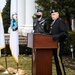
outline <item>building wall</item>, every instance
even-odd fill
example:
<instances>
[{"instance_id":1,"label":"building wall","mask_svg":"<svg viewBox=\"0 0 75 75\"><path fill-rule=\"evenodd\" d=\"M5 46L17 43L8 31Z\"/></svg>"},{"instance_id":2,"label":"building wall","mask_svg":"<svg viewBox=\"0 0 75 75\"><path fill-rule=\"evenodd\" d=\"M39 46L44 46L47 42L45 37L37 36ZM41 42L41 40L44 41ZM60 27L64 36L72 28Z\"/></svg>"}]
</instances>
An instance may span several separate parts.
<instances>
[{"instance_id":1,"label":"building wall","mask_svg":"<svg viewBox=\"0 0 75 75\"><path fill-rule=\"evenodd\" d=\"M35 8L35 0L18 0L18 19L19 29L19 33L25 35L27 35L27 33L31 33L31 32L33 29L33 20L32 16L34 15L36 9Z\"/></svg>"}]
</instances>

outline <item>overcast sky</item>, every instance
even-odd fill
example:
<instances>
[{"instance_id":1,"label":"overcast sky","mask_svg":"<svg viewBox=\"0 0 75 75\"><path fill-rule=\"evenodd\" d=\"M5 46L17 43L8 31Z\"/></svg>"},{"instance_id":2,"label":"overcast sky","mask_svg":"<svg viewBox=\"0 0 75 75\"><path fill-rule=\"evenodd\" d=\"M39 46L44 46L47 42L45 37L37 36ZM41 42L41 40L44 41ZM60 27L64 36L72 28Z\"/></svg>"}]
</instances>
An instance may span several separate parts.
<instances>
[{"instance_id":1,"label":"overcast sky","mask_svg":"<svg viewBox=\"0 0 75 75\"><path fill-rule=\"evenodd\" d=\"M6 0L0 0L0 6L1 12L4 7L6 3Z\"/></svg>"}]
</instances>

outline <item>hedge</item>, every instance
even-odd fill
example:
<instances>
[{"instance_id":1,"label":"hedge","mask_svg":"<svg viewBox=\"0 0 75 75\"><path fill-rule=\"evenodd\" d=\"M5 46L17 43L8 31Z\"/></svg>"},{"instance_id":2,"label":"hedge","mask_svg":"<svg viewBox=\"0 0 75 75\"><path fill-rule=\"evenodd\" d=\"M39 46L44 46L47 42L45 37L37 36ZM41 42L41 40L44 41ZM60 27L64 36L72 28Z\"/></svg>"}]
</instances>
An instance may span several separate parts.
<instances>
[{"instance_id":1,"label":"hedge","mask_svg":"<svg viewBox=\"0 0 75 75\"><path fill-rule=\"evenodd\" d=\"M19 54L23 54L30 55L32 53L32 49L27 47L27 45L19 45ZM6 45L6 49L5 50L6 50L6 54L9 55L10 54L11 56L11 52L9 46L10 45ZM4 50L4 49L0 52L3 54L4 54Z\"/></svg>"},{"instance_id":2,"label":"hedge","mask_svg":"<svg viewBox=\"0 0 75 75\"><path fill-rule=\"evenodd\" d=\"M75 32L68 32L68 36L65 42L65 46L64 55L71 55L71 50L69 49L71 49L70 45L73 45L74 55L75 57ZM32 49L27 47L27 45L19 45L19 51L20 49L19 53L21 54L25 54L28 55L32 53ZM9 45L6 45L7 54L11 54L10 50ZM4 54L4 50L2 50L2 54Z\"/></svg>"},{"instance_id":3,"label":"hedge","mask_svg":"<svg viewBox=\"0 0 75 75\"><path fill-rule=\"evenodd\" d=\"M71 56L71 46L69 45L73 45L73 51L75 56L75 32L71 31L73 32L68 31L68 36L66 41L65 42L65 53L63 53L67 55L70 54Z\"/></svg>"}]
</instances>

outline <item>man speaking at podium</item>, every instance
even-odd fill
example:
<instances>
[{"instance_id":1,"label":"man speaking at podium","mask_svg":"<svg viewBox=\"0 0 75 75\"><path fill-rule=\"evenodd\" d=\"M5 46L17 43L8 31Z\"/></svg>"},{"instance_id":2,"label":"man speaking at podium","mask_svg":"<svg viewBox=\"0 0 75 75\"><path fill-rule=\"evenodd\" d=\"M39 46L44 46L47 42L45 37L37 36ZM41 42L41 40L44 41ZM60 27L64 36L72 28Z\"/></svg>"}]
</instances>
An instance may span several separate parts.
<instances>
[{"instance_id":1,"label":"man speaking at podium","mask_svg":"<svg viewBox=\"0 0 75 75\"><path fill-rule=\"evenodd\" d=\"M53 21L51 25L50 26L50 33L53 37L54 40L58 40L59 41L58 48L59 49L54 49L53 52L56 66L57 74L58 75L66 75L63 63L62 62L62 56L64 49L64 43L65 39L67 36L67 30L66 26L64 22L60 17L59 19L59 12L57 10L53 10L50 12L51 16L51 17Z\"/></svg>"}]
</instances>

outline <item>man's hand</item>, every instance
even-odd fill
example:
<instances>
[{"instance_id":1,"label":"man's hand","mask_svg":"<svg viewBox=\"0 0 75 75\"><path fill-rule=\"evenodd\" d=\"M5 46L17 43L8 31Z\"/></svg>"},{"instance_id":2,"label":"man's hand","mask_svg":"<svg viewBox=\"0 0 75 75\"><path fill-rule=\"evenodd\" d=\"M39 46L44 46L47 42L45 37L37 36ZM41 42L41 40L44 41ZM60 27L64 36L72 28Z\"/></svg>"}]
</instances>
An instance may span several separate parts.
<instances>
[{"instance_id":1,"label":"man's hand","mask_svg":"<svg viewBox=\"0 0 75 75\"><path fill-rule=\"evenodd\" d=\"M58 35L53 35L53 39L54 41L58 40Z\"/></svg>"}]
</instances>

